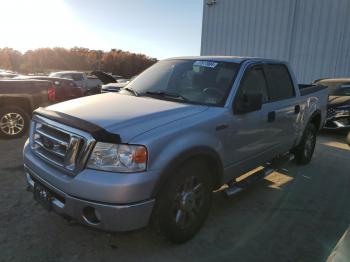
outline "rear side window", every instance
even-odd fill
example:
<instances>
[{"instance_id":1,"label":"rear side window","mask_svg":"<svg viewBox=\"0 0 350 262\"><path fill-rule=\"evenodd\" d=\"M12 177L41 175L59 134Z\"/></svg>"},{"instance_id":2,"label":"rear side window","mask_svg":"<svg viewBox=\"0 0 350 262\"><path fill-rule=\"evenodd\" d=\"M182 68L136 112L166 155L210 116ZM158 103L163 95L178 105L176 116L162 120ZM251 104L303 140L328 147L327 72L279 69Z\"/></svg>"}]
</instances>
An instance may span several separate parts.
<instances>
[{"instance_id":1,"label":"rear side window","mask_svg":"<svg viewBox=\"0 0 350 262\"><path fill-rule=\"evenodd\" d=\"M72 79L75 81L82 81L83 80L83 76L80 74L72 74Z\"/></svg>"},{"instance_id":2,"label":"rear side window","mask_svg":"<svg viewBox=\"0 0 350 262\"><path fill-rule=\"evenodd\" d=\"M264 74L262 68L260 67L254 66L256 67L249 68L246 73L241 82L238 94L238 98L248 94L262 94L263 96L263 103L267 102L268 98L266 82Z\"/></svg>"},{"instance_id":3,"label":"rear side window","mask_svg":"<svg viewBox=\"0 0 350 262\"><path fill-rule=\"evenodd\" d=\"M271 64L265 66L265 70L268 86L269 96L271 101L276 101L291 98L295 96L295 92L293 84L292 79L286 66L284 65L278 65Z\"/></svg>"},{"instance_id":4,"label":"rear side window","mask_svg":"<svg viewBox=\"0 0 350 262\"><path fill-rule=\"evenodd\" d=\"M73 79L73 78L71 74L64 74L60 76L57 77L67 78L69 79Z\"/></svg>"}]
</instances>

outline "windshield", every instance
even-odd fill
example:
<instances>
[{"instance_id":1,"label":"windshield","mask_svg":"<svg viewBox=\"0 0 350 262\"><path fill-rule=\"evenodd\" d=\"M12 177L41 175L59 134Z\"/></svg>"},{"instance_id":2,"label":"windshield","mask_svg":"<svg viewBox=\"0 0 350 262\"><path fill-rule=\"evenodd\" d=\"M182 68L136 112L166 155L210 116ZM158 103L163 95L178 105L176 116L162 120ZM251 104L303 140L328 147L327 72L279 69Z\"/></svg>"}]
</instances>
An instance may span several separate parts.
<instances>
[{"instance_id":1,"label":"windshield","mask_svg":"<svg viewBox=\"0 0 350 262\"><path fill-rule=\"evenodd\" d=\"M332 86L328 89L330 89L329 95L334 96L350 96L350 85L345 85L347 86Z\"/></svg>"},{"instance_id":2,"label":"windshield","mask_svg":"<svg viewBox=\"0 0 350 262\"><path fill-rule=\"evenodd\" d=\"M197 60L179 60L178 59L161 61L157 63L129 83L127 87L129 91L131 90L141 96L150 96L159 99L174 99L185 102L210 105L221 106L225 103L228 94L232 86L239 64L235 63ZM127 91L123 89L122 93Z\"/></svg>"}]
</instances>

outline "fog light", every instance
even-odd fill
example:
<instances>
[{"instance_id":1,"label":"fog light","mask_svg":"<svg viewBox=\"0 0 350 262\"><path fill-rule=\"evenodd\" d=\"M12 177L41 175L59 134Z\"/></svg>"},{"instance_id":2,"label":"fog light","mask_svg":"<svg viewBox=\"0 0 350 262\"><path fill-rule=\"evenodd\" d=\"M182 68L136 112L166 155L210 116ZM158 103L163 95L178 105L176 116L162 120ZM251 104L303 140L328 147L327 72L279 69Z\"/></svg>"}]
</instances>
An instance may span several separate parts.
<instances>
[{"instance_id":1,"label":"fog light","mask_svg":"<svg viewBox=\"0 0 350 262\"><path fill-rule=\"evenodd\" d=\"M97 225L99 224L101 220L101 216L97 210L95 208L91 207L85 207L83 210L82 216L85 221L89 224L93 225Z\"/></svg>"}]
</instances>

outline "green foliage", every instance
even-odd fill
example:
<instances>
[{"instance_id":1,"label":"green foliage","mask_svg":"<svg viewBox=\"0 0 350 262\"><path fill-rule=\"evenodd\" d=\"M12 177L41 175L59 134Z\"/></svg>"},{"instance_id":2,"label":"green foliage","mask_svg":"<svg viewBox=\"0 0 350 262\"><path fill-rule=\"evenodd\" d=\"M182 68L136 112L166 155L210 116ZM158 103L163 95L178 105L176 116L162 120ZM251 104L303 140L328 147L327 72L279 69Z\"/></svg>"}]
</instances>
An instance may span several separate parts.
<instances>
[{"instance_id":1,"label":"green foliage","mask_svg":"<svg viewBox=\"0 0 350 262\"><path fill-rule=\"evenodd\" d=\"M112 49L108 53L100 50L90 50L86 48L75 47L70 49L60 48L56 48L41 48L27 51L23 54L11 48L6 48L0 49L0 68L15 71L22 73L42 73L60 70L79 70L83 71L100 70L122 76L128 78L138 74L156 62L158 60L141 54L136 54L120 50Z\"/></svg>"}]
</instances>

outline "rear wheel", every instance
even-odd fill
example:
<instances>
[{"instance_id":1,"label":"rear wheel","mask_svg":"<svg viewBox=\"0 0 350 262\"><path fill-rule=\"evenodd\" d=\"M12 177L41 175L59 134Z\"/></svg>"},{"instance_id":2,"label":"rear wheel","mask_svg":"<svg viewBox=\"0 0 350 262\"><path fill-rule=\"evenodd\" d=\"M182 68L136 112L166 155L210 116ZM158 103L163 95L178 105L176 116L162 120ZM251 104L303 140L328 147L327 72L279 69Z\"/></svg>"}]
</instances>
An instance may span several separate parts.
<instances>
[{"instance_id":1,"label":"rear wheel","mask_svg":"<svg viewBox=\"0 0 350 262\"><path fill-rule=\"evenodd\" d=\"M0 108L0 137L7 138L16 138L20 137L24 135L28 129L30 120L28 115L23 109L15 107L2 107L4 108Z\"/></svg>"},{"instance_id":2,"label":"rear wheel","mask_svg":"<svg viewBox=\"0 0 350 262\"><path fill-rule=\"evenodd\" d=\"M311 161L314 151L316 143L316 140L317 130L314 124L310 123L309 123L306 128L303 135L302 139L299 145L295 150L295 158L297 163L302 165L306 165L307 164Z\"/></svg>"},{"instance_id":3,"label":"rear wheel","mask_svg":"<svg viewBox=\"0 0 350 262\"><path fill-rule=\"evenodd\" d=\"M191 161L183 165L170 175L170 178L162 189L157 200L153 217L153 221L159 232L172 242L177 243L181 243L186 241L193 237L199 230L204 222L208 214L210 208L213 188L211 175L206 165L198 161Z\"/></svg>"}]
</instances>

